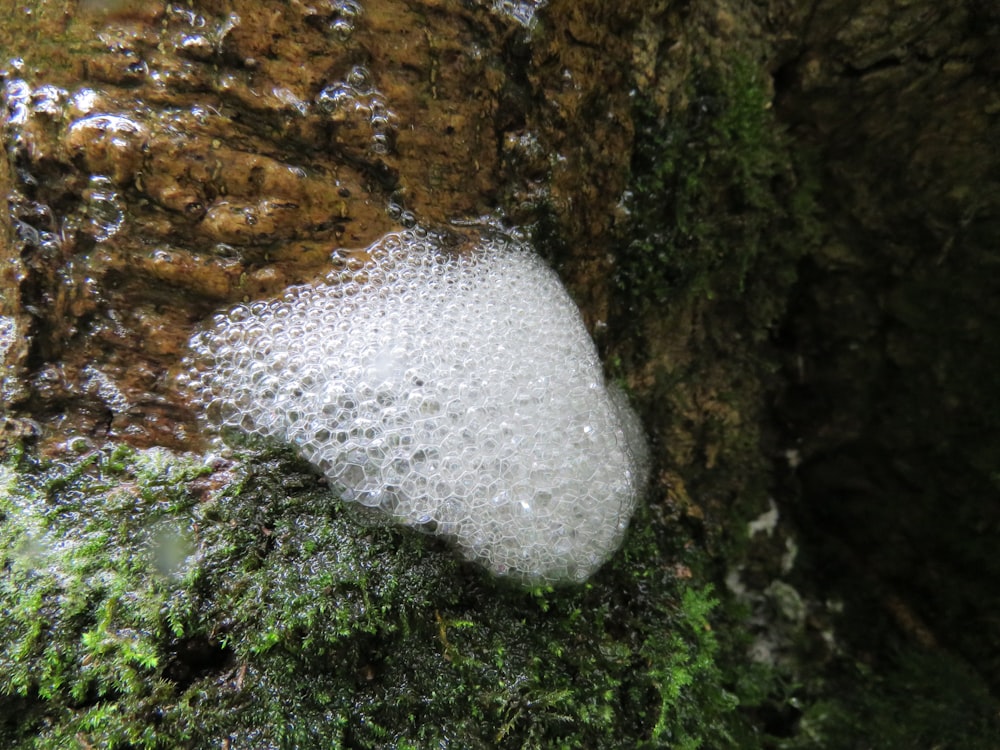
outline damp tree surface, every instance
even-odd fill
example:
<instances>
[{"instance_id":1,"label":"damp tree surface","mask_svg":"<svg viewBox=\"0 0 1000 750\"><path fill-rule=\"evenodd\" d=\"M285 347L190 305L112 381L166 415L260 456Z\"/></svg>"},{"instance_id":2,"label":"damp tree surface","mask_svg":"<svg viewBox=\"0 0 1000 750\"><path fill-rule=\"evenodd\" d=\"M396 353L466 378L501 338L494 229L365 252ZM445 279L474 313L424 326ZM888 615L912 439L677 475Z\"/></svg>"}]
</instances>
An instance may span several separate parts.
<instances>
[{"instance_id":1,"label":"damp tree surface","mask_svg":"<svg viewBox=\"0 0 1000 750\"><path fill-rule=\"evenodd\" d=\"M983 0L845 2L369 0L135 2L129 0L0 3L4 215L0 223L0 410L0 745L12 747L832 747L857 745L988 748L998 734L997 541L1000 531L999 259L1000 12ZM496 225L524 234L566 285L596 343L607 377L627 393L650 438L650 485L619 551L588 583L552 588L514 586L462 561L449 544L360 515L287 447L206 432L197 403L176 384L191 337L220 309L271 298L330 273L334 251L354 258L388 232L429 227L460 248Z\"/></svg>"}]
</instances>

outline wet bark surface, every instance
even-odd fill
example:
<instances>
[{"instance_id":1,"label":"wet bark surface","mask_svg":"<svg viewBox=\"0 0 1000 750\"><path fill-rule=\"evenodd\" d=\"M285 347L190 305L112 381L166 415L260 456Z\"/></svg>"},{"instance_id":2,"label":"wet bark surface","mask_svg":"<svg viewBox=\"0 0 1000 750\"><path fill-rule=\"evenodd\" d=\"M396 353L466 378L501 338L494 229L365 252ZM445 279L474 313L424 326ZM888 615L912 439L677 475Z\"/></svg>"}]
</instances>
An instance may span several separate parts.
<instances>
[{"instance_id":1,"label":"wet bark surface","mask_svg":"<svg viewBox=\"0 0 1000 750\"><path fill-rule=\"evenodd\" d=\"M197 11L177 5L109 6L97 2L78 9L43 3L23 23L22 36L35 33L51 40L25 59L11 60L5 72L11 183L10 205L19 271L8 275L8 299L23 345L11 352L25 387L7 395L54 433L120 437L136 444L188 445L192 435L187 414L164 380L198 321L226 303L266 297L329 268L331 250L364 247L391 228L414 223L413 209L432 224L446 217L476 217L490 209L497 154L493 118L502 83L496 74L502 23L487 12L449 14L440 8L389 3L362 11L355 3L305 3L278 10L259 3L203 4Z\"/></svg>"},{"instance_id":2,"label":"wet bark surface","mask_svg":"<svg viewBox=\"0 0 1000 750\"><path fill-rule=\"evenodd\" d=\"M859 662L880 664L879 651L904 643L954 656L998 691L1000 650L981 635L1000 619L993 548L1000 532L997 474L1000 413L993 368L1000 358L997 260L1000 214L996 145L1000 140L1000 15L981 0L855 2L450 2L443 0L126 2L11 3L1 36L5 155L0 173L9 208L0 226L0 330L6 446L26 442L49 456L109 442L200 451L198 416L173 382L193 331L215 312L237 302L267 298L328 272L333 250L359 250L389 231L420 223L464 238L493 222L528 228L573 293L613 375L627 383L651 434L656 468L650 503L664 527L674 524L717 560L716 577L741 569L754 611L779 608L775 580L792 577L807 601L808 615L767 615L748 629L795 631L775 639L806 657L790 671L807 683L840 658L822 633L837 617L825 601L860 588L857 618L842 630ZM779 534L733 545L747 518L767 510L771 494L782 514ZM760 708L755 720L778 736L793 737L802 714L789 703ZM796 535L804 549L795 575L783 569Z\"/></svg>"}]
</instances>

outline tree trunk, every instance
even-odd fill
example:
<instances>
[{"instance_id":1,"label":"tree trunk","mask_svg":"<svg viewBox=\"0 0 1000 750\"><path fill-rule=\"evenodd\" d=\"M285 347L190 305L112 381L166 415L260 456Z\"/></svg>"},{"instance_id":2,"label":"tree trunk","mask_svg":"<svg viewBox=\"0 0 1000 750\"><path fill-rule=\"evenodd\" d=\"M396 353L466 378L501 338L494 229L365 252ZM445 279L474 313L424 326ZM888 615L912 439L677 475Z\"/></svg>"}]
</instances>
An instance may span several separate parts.
<instances>
[{"instance_id":1,"label":"tree trunk","mask_svg":"<svg viewBox=\"0 0 1000 750\"><path fill-rule=\"evenodd\" d=\"M1000 534L998 340L1000 14L985 0L910 0L785 2L590 0L199 0L187 3L8 2L0 35L5 111L0 179L10 207L0 222L0 356L4 357L0 569L0 738L5 746L277 747L635 747L988 746L997 731L1000 647L986 636L1000 617L994 544ZM586 586L524 591L459 563L445 544L359 516L288 452L228 435L229 448L215 442L177 376L188 369L188 341L215 313L325 276L334 250L355 255L387 233L415 225L444 232L457 244L499 227L526 232L575 297L611 378L626 386L650 437L653 471L648 494L617 556Z\"/></svg>"}]
</instances>

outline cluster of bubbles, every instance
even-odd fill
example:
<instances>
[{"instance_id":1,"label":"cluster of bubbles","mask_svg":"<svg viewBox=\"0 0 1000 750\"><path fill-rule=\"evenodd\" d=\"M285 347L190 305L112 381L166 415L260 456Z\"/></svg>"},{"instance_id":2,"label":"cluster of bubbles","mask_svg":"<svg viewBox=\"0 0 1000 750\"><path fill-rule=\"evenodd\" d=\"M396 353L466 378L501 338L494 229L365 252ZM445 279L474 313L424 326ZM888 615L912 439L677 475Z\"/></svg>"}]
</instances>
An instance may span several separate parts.
<instances>
[{"instance_id":1,"label":"cluster of bubbles","mask_svg":"<svg viewBox=\"0 0 1000 750\"><path fill-rule=\"evenodd\" d=\"M352 121L359 116L367 119L371 132L370 150L375 154L382 155L390 152L395 132L395 115L388 107L382 94L373 86L371 72L363 66L354 66L342 82L332 84L322 89L316 98L317 107L336 121Z\"/></svg>"},{"instance_id":2,"label":"cluster of bubbles","mask_svg":"<svg viewBox=\"0 0 1000 750\"><path fill-rule=\"evenodd\" d=\"M617 549L647 477L647 448L640 423L619 389L606 387L598 357L577 309L555 275L525 244L504 235L483 238L473 250L455 254L443 249L441 238L419 229L386 235L360 256L335 256L339 268L321 284L291 287L281 299L235 306L192 339L187 382L214 423L289 442L325 474L344 499L380 509L399 522L451 538L467 559L478 561L494 572L532 582L584 580Z\"/></svg>"}]
</instances>

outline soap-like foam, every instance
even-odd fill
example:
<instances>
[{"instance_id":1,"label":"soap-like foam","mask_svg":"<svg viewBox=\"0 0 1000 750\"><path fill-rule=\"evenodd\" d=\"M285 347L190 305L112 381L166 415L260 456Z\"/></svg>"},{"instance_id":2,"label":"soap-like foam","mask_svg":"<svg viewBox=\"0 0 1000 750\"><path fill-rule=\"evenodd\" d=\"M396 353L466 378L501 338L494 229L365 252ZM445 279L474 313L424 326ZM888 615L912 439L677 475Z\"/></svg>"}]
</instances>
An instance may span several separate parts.
<instances>
[{"instance_id":1,"label":"soap-like foam","mask_svg":"<svg viewBox=\"0 0 1000 750\"><path fill-rule=\"evenodd\" d=\"M553 272L526 245L505 237L484 238L471 253L449 254L431 234L409 231L387 235L367 250L368 261L340 258L341 268L320 284L291 287L282 299L236 306L193 339L190 384L212 422L289 442L325 474L344 499L380 509L400 522L449 537L465 555L495 572L533 582L584 580L617 549L647 478L647 451L641 425L621 392L605 385L600 362L576 307Z\"/></svg>"}]
</instances>

